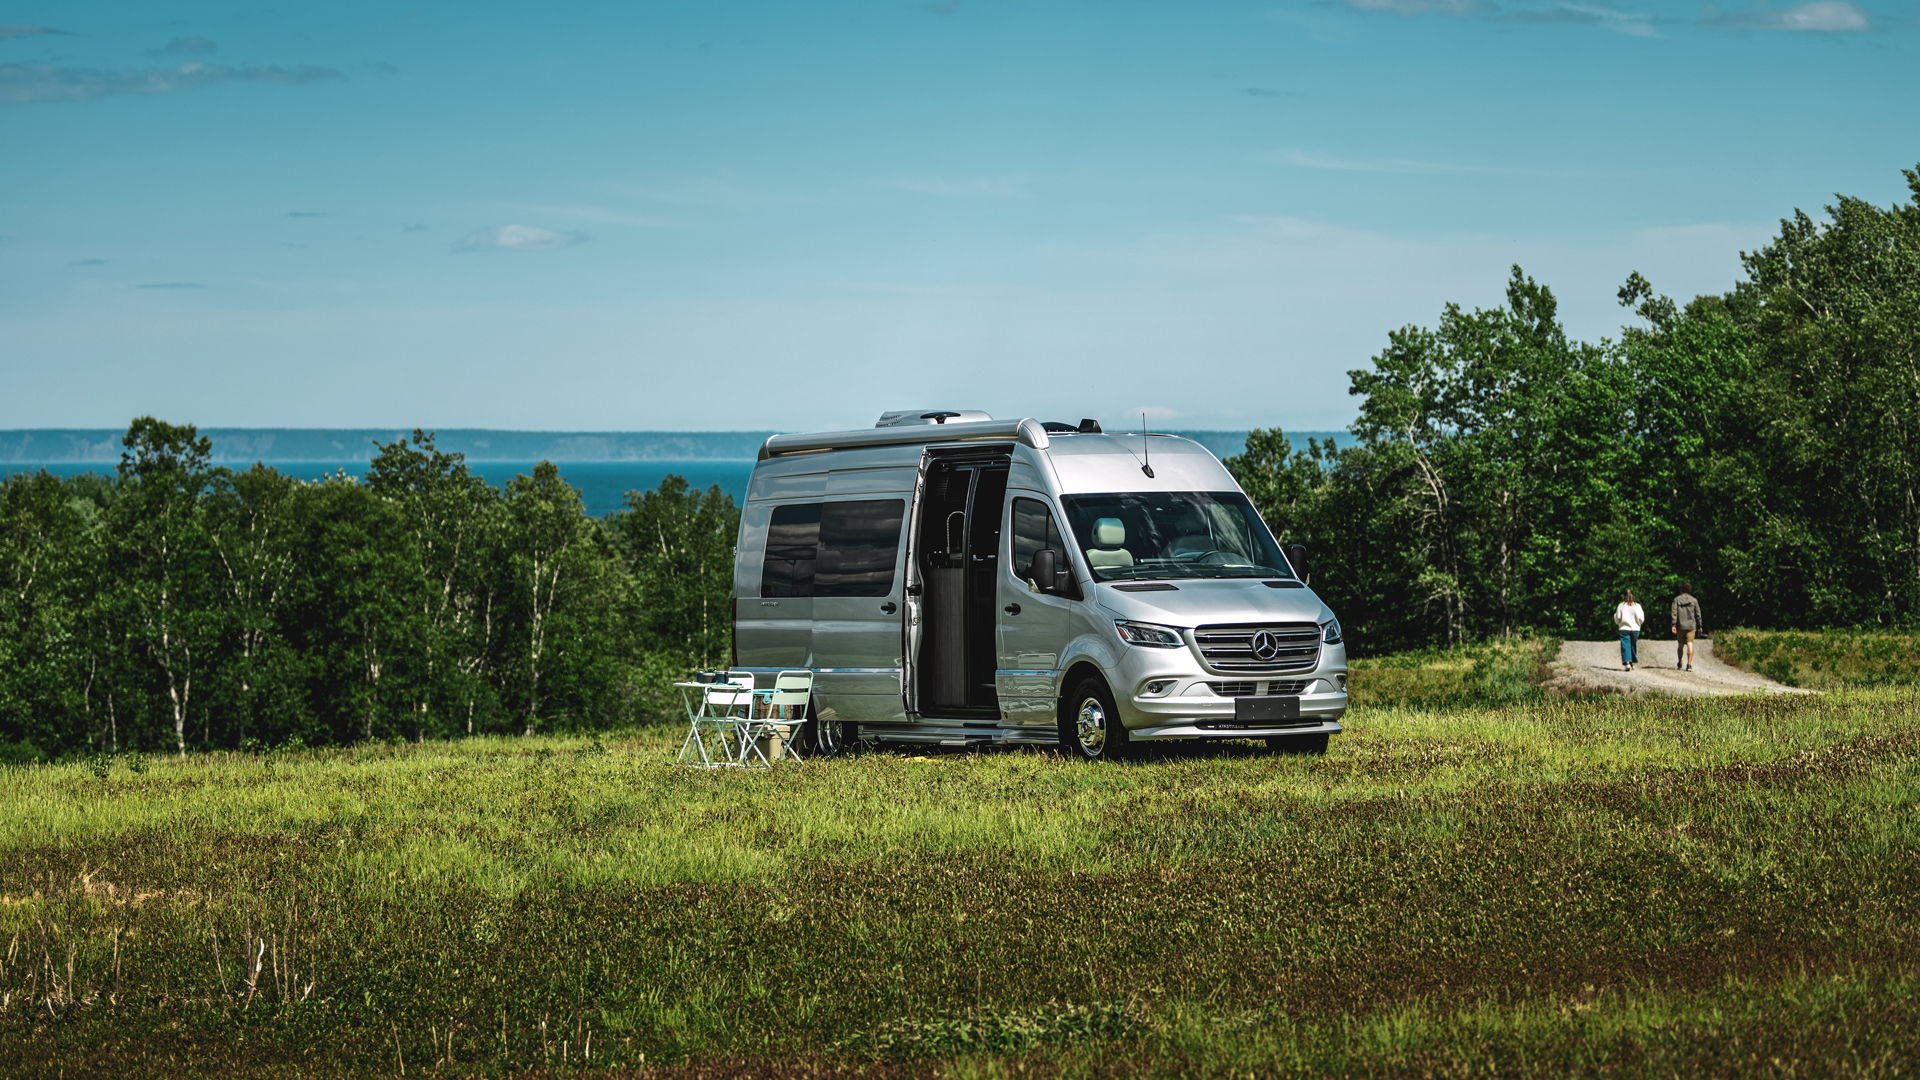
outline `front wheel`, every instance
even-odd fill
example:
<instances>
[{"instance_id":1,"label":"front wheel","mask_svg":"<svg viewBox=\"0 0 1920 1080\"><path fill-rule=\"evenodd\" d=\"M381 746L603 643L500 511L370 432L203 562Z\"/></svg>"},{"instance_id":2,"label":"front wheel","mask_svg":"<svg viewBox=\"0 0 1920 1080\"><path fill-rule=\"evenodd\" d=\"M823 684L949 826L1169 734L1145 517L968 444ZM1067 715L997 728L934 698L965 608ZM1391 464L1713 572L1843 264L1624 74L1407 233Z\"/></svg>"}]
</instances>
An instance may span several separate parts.
<instances>
[{"instance_id":1,"label":"front wheel","mask_svg":"<svg viewBox=\"0 0 1920 1080\"><path fill-rule=\"evenodd\" d=\"M1129 748L1127 733L1106 683L1098 677L1089 677L1080 681L1064 702L1065 706L1059 719L1059 741L1063 751L1070 756L1086 761L1121 759L1126 758Z\"/></svg>"},{"instance_id":2,"label":"front wheel","mask_svg":"<svg viewBox=\"0 0 1920 1080\"><path fill-rule=\"evenodd\" d=\"M1268 736L1266 740L1268 749L1273 753L1288 755L1307 755L1322 756L1326 754L1329 744L1329 735L1325 732L1316 734Z\"/></svg>"}]
</instances>

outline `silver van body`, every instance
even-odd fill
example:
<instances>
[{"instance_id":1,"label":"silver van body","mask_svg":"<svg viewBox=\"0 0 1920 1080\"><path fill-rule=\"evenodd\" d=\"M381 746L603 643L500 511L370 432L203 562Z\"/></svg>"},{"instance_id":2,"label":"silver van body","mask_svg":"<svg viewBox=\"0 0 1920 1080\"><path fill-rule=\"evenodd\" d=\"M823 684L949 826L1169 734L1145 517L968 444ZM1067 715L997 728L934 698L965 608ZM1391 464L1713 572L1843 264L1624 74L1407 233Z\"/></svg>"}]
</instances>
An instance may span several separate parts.
<instances>
[{"instance_id":1,"label":"silver van body","mask_svg":"<svg viewBox=\"0 0 1920 1080\"><path fill-rule=\"evenodd\" d=\"M1228 470L1204 446L1175 436L1099 433L1098 426L978 419L983 413L889 413L874 430L772 437L764 444L750 482L735 556L734 667L763 673L810 668L815 674L815 717L824 724L856 726L862 738L945 744L1065 741L1062 699L1094 675L1105 681L1128 741L1313 736L1337 733L1347 704L1345 650L1334 615L1278 555L1259 565L1211 551L1180 551L1163 574L1142 554L1141 525L1183 513L1189 549L1204 548L1213 529L1239 528L1241 504L1262 551L1280 552ZM1056 588L1041 588L1042 550L1057 551Z\"/></svg>"}]
</instances>

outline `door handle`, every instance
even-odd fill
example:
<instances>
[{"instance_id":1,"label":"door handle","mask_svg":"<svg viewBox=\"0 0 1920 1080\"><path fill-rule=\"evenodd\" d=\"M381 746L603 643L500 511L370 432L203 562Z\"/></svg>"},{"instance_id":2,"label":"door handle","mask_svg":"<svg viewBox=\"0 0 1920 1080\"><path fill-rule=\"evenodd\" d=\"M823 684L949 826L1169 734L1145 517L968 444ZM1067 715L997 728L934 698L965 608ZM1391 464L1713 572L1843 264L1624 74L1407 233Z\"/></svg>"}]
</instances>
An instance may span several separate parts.
<instances>
[{"instance_id":1,"label":"door handle","mask_svg":"<svg viewBox=\"0 0 1920 1080\"><path fill-rule=\"evenodd\" d=\"M898 609L894 602L889 601L881 605L880 610L885 614L891 615L896 613Z\"/></svg>"},{"instance_id":2,"label":"door handle","mask_svg":"<svg viewBox=\"0 0 1920 1080\"><path fill-rule=\"evenodd\" d=\"M1011 616L1017 616L1022 610L1019 604L1015 603L1010 603L1003 609L1005 613Z\"/></svg>"}]
</instances>

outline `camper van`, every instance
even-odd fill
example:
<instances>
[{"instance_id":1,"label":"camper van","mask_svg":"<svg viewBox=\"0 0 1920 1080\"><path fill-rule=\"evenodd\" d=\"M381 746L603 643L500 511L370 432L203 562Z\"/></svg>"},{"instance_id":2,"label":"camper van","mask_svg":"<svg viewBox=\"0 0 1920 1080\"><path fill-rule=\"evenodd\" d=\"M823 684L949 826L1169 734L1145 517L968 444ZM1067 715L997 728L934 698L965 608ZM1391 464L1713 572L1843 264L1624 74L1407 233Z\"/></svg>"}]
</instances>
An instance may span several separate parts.
<instances>
[{"instance_id":1,"label":"camper van","mask_svg":"<svg viewBox=\"0 0 1920 1080\"><path fill-rule=\"evenodd\" d=\"M1323 753L1347 705L1347 663L1339 621L1307 585L1304 550L1283 551L1227 469L1204 446L1172 435L1104 433L1097 422L997 421L977 410L911 410L885 413L872 430L772 436L762 447L750 480L736 553L733 625L734 664L767 685L780 670L813 671L812 742L821 753L889 741L961 746L1013 743L1049 744L1084 760L1124 758L1131 747L1162 740L1263 739L1277 752Z\"/></svg>"}]
</instances>

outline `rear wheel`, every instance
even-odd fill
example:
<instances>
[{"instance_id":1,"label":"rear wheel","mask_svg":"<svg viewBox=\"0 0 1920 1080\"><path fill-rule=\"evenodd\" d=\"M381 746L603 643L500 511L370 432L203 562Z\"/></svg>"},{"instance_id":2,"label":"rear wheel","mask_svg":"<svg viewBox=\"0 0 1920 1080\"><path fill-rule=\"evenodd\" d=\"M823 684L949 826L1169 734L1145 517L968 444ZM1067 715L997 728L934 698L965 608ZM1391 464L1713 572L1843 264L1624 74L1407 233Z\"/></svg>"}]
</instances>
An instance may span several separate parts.
<instances>
[{"instance_id":1,"label":"rear wheel","mask_svg":"<svg viewBox=\"0 0 1920 1080\"><path fill-rule=\"evenodd\" d=\"M1110 692L1102 679L1091 676L1080 681L1064 702L1059 721L1059 742L1064 753L1085 761L1124 759L1129 749L1127 733Z\"/></svg>"},{"instance_id":2,"label":"rear wheel","mask_svg":"<svg viewBox=\"0 0 1920 1080\"><path fill-rule=\"evenodd\" d=\"M1317 756L1326 754L1329 744L1329 734L1324 733L1301 735L1276 735L1266 737L1267 748L1273 753L1292 755L1313 755Z\"/></svg>"},{"instance_id":3,"label":"rear wheel","mask_svg":"<svg viewBox=\"0 0 1920 1080\"><path fill-rule=\"evenodd\" d=\"M827 757L840 756L852 753L859 742L857 724L838 720L822 720L816 718L808 724L810 749L815 753ZM815 716L814 704L810 699L808 707L808 716Z\"/></svg>"}]
</instances>

